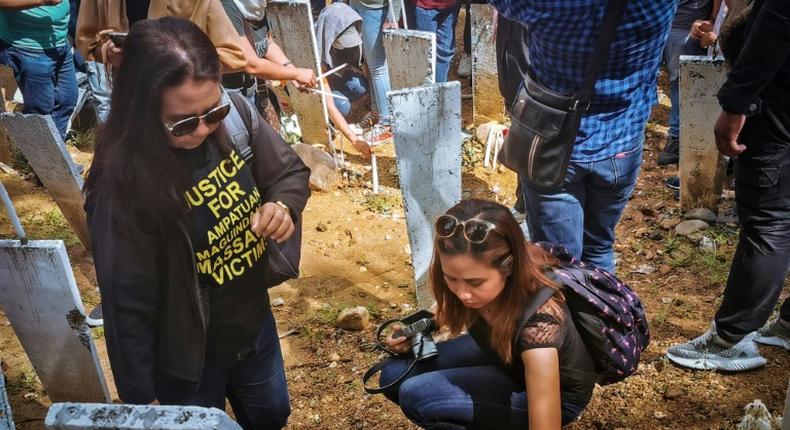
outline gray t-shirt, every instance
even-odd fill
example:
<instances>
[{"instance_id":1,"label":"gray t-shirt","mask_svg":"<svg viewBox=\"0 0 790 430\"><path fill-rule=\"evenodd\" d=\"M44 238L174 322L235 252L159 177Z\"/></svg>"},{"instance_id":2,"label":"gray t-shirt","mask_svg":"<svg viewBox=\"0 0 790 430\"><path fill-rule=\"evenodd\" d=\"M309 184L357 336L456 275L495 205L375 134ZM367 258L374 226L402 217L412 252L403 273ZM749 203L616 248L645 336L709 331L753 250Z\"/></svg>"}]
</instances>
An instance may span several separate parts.
<instances>
[{"instance_id":1,"label":"gray t-shirt","mask_svg":"<svg viewBox=\"0 0 790 430\"><path fill-rule=\"evenodd\" d=\"M695 20L705 19L709 17L712 11L712 0L680 0L677 11L672 24L672 29L690 30L692 25Z\"/></svg>"}]
</instances>

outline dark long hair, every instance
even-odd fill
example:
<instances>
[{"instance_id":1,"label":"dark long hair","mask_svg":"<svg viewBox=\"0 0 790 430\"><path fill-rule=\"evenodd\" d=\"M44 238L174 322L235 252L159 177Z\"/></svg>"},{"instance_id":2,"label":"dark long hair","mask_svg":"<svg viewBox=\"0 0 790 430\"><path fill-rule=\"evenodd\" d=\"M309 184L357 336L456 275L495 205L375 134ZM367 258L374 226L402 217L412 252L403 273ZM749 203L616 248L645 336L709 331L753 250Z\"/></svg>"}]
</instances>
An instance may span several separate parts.
<instances>
[{"instance_id":1,"label":"dark long hair","mask_svg":"<svg viewBox=\"0 0 790 430\"><path fill-rule=\"evenodd\" d=\"M436 237L430 275L432 289L437 302L437 319L440 325L447 327L456 335L479 319L477 311L466 307L450 289L445 281L439 254L447 256L469 254L479 261L500 269L506 276L506 286L490 305L494 306L490 323L491 331L491 346L506 363L512 362L511 342L519 316L531 297L544 285L559 289L557 285L544 274L544 270L557 264L556 260L541 248L526 241L524 234L508 208L495 202L478 199L469 199L459 203L446 212L463 221L475 217L492 223L497 227L490 232L483 243L474 244L466 240L460 228L451 236L446 238ZM556 308L562 300L562 295L558 292L548 305ZM507 263L508 257L512 257L512 262Z\"/></svg>"},{"instance_id":2,"label":"dark long hair","mask_svg":"<svg viewBox=\"0 0 790 430\"><path fill-rule=\"evenodd\" d=\"M161 123L162 94L164 89L180 85L190 78L200 81L210 80L219 82L221 70L218 55L208 36L189 20L166 17L161 19L140 21L133 26L124 44L121 64L114 79L110 113L106 122L98 129L93 160L84 188L88 195L101 195L103 204L109 204L114 215L124 222L133 222L138 217L161 224L184 218L187 214L184 193L189 185L189 177L179 163L169 145L167 131Z\"/></svg>"}]
</instances>

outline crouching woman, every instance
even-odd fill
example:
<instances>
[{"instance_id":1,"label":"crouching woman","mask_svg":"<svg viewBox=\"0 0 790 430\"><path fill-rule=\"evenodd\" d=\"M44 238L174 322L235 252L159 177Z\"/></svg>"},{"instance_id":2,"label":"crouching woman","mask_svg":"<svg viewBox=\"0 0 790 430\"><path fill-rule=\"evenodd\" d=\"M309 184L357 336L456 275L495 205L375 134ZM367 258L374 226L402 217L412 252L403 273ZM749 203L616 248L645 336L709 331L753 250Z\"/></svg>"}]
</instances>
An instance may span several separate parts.
<instances>
[{"instance_id":1,"label":"crouching woman","mask_svg":"<svg viewBox=\"0 0 790 430\"><path fill-rule=\"evenodd\" d=\"M559 290L524 323L519 324L519 318L542 286L559 287L544 273L557 263L554 258L537 246L526 241L519 226L507 208L494 202L479 200L465 200L437 219L434 253L430 276L436 302L435 311L437 323L457 335L467 328L469 333L437 344L439 354L437 358L419 362L404 380L384 393L389 399L399 404L405 415L416 424L427 429L557 429L577 418L591 398L595 377L595 365L574 325L562 294ZM382 371L381 386L392 383L407 370L409 360L393 360ZM389 337L386 343L397 352L409 352L407 339Z\"/></svg>"},{"instance_id":2,"label":"crouching woman","mask_svg":"<svg viewBox=\"0 0 790 430\"><path fill-rule=\"evenodd\" d=\"M285 426L290 410L283 360L266 288L297 273L301 230L298 219L308 197L308 170L296 154L239 94L226 94L220 86L220 62L209 38L193 23L173 17L137 22L125 41L124 54L114 84L109 118L97 133L95 155L86 183L86 208L104 316L107 348L118 394L125 403L191 405L224 409L226 395L243 428L279 429Z\"/></svg>"}]
</instances>

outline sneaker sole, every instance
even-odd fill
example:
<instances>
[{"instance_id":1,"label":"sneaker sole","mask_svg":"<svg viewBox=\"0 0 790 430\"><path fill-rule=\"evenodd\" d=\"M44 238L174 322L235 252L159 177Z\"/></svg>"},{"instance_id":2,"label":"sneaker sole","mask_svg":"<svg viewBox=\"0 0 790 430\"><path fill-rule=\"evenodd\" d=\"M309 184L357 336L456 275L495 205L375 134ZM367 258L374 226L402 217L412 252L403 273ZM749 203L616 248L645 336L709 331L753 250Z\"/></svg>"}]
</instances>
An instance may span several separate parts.
<instances>
[{"instance_id":1,"label":"sneaker sole","mask_svg":"<svg viewBox=\"0 0 790 430\"><path fill-rule=\"evenodd\" d=\"M733 360L713 358L703 359L693 359L678 357L667 352L666 357L674 363L683 367L698 370L715 370L731 372L738 372L750 370L760 367L768 363L764 357L755 357L747 359L741 359Z\"/></svg>"},{"instance_id":2,"label":"sneaker sole","mask_svg":"<svg viewBox=\"0 0 790 430\"><path fill-rule=\"evenodd\" d=\"M759 336L755 338L755 342L765 345L782 347L783 348L790 351L790 339L784 339L778 336L773 336L767 337Z\"/></svg>"}]
</instances>

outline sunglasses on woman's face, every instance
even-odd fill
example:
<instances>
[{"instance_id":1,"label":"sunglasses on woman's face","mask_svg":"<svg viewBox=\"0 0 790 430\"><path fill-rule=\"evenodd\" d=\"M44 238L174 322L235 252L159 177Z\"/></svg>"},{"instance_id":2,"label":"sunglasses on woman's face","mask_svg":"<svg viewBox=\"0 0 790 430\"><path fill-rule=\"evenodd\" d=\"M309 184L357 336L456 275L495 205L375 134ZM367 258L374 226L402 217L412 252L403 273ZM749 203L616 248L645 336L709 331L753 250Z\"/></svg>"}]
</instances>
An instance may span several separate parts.
<instances>
[{"instance_id":1,"label":"sunglasses on woman's face","mask_svg":"<svg viewBox=\"0 0 790 430\"><path fill-rule=\"evenodd\" d=\"M461 225L463 234L467 241L474 244L484 243L489 233L496 228L496 224L475 218L463 221L458 220L455 216L449 214L445 214L438 217L435 226L437 236L444 238L451 237Z\"/></svg>"},{"instance_id":2,"label":"sunglasses on woman's face","mask_svg":"<svg viewBox=\"0 0 790 430\"><path fill-rule=\"evenodd\" d=\"M210 110L203 115L190 117L171 124L163 121L163 124L173 137L181 137L189 134L195 131L199 125L202 119L208 125L215 124L223 120L228 114L231 108L230 101L226 101L226 102Z\"/></svg>"}]
</instances>

